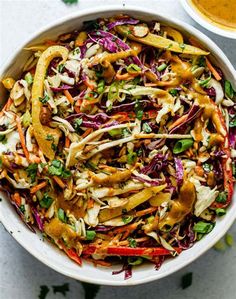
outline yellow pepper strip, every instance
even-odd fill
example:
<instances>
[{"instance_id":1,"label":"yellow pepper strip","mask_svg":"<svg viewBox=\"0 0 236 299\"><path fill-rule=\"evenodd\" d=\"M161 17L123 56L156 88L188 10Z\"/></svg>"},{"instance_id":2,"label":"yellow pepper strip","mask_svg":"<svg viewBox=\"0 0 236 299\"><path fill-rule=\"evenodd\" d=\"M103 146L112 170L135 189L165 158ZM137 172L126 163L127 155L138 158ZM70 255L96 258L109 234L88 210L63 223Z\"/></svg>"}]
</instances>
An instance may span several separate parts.
<instances>
[{"instance_id":1,"label":"yellow pepper strip","mask_svg":"<svg viewBox=\"0 0 236 299\"><path fill-rule=\"evenodd\" d=\"M68 49L62 46L52 46L45 50L42 54L39 59L37 64L34 78L34 82L32 88L32 122L34 131L34 135L41 150L45 156L51 160L54 158L55 153L52 147L52 142L56 146L58 143L60 135L60 131L57 129L53 129L47 126L43 126L40 121L40 112L42 107L42 103L39 100L40 97L43 97L44 87L44 80L46 73L48 67L52 59L58 57L62 57L62 63L64 63L68 56ZM46 140L49 134L53 136L53 140Z\"/></svg>"},{"instance_id":2,"label":"yellow pepper strip","mask_svg":"<svg viewBox=\"0 0 236 299\"><path fill-rule=\"evenodd\" d=\"M172 227L173 225L182 221L186 215L190 213L193 209L194 204L196 199L196 193L194 184L188 181L186 181L180 189L179 199L173 200L172 206L171 204L170 210L166 215L159 223L159 228L161 229L165 227L165 226Z\"/></svg>"},{"instance_id":3,"label":"yellow pepper strip","mask_svg":"<svg viewBox=\"0 0 236 299\"><path fill-rule=\"evenodd\" d=\"M75 41L75 46L78 47L83 45L87 38L87 33L83 31L79 33Z\"/></svg>"},{"instance_id":4,"label":"yellow pepper strip","mask_svg":"<svg viewBox=\"0 0 236 299\"><path fill-rule=\"evenodd\" d=\"M155 34L149 33L144 37L137 37L132 34L131 26L124 25L115 27L116 31L122 35L127 37L132 40L161 49L167 49L174 52L187 54L196 55L207 55L210 53L196 47L190 45L186 45L182 43L179 43L170 39L165 38L161 36L159 36Z\"/></svg>"},{"instance_id":5,"label":"yellow pepper strip","mask_svg":"<svg viewBox=\"0 0 236 299\"><path fill-rule=\"evenodd\" d=\"M44 51L48 48L50 47L50 45L44 44L41 44L37 45L31 46L24 48L24 50L36 52L39 51L43 52Z\"/></svg>"},{"instance_id":6,"label":"yellow pepper strip","mask_svg":"<svg viewBox=\"0 0 236 299\"><path fill-rule=\"evenodd\" d=\"M9 77L10 78L6 78L2 80L2 83L6 89L11 90L13 87L15 83L15 80L13 78Z\"/></svg>"},{"instance_id":7,"label":"yellow pepper strip","mask_svg":"<svg viewBox=\"0 0 236 299\"><path fill-rule=\"evenodd\" d=\"M166 184L158 186L152 187L150 187L145 189L137 193L136 193L128 198L128 202L125 206L111 209L103 209L99 214L99 222L104 222L108 220L116 217L122 215L123 208L124 209L128 212L135 208L139 205L143 203L148 200L154 196L159 192L166 188Z\"/></svg>"},{"instance_id":8,"label":"yellow pepper strip","mask_svg":"<svg viewBox=\"0 0 236 299\"><path fill-rule=\"evenodd\" d=\"M129 49L129 50L117 52L118 53L107 53L103 55L99 62L102 66L106 67L108 64L109 63L113 63L120 59L124 59L130 56L137 56L137 52L135 50L131 49Z\"/></svg>"},{"instance_id":9,"label":"yellow pepper strip","mask_svg":"<svg viewBox=\"0 0 236 299\"><path fill-rule=\"evenodd\" d=\"M184 41L183 38L182 34L178 31L172 28L167 26L165 26L161 27L162 30L167 33L167 36L172 37L174 41L178 42L179 44L183 44Z\"/></svg>"}]
</instances>

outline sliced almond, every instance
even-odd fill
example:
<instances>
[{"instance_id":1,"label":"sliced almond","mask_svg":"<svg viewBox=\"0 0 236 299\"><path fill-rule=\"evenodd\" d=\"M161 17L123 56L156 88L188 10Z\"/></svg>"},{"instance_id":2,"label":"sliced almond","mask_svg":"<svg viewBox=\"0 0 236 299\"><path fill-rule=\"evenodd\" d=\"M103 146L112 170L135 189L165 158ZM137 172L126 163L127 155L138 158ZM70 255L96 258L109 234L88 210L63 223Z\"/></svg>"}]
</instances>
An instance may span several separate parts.
<instances>
[{"instance_id":1,"label":"sliced almond","mask_svg":"<svg viewBox=\"0 0 236 299\"><path fill-rule=\"evenodd\" d=\"M141 38L146 36L149 32L149 27L148 29L147 25L143 24L138 24L140 25L133 26L131 30L132 34L136 37L140 37Z\"/></svg>"},{"instance_id":2,"label":"sliced almond","mask_svg":"<svg viewBox=\"0 0 236 299\"><path fill-rule=\"evenodd\" d=\"M10 96L13 101L14 101L20 98L24 95L24 88L19 82L18 80L14 85L10 93Z\"/></svg>"}]
</instances>

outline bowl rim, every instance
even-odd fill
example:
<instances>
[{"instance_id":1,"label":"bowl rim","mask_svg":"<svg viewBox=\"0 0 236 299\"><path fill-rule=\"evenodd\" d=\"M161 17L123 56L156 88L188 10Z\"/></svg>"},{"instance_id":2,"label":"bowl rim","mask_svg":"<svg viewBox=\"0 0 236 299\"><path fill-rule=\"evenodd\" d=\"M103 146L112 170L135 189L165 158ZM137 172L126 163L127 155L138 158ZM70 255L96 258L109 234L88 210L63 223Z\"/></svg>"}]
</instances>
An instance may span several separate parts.
<instances>
[{"instance_id":1,"label":"bowl rim","mask_svg":"<svg viewBox=\"0 0 236 299\"><path fill-rule=\"evenodd\" d=\"M214 49L220 55L222 60L226 63L229 70L236 79L236 72L232 64L223 52L213 41L200 31L192 26L167 14L162 13L160 14L153 12L153 11L142 6L120 5L107 5L96 8L85 9L74 12L47 24L32 34L19 45L7 59L5 63L0 68L0 75L1 77L10 66L12 61L17 58L24 46L39 36L46 31L51 29L59 25L63 24L63 22L92 14L111 13L115 14L119 12L134 14L145 14L168 21L168 17L173 25L181 27L187 32L192 34L204 43L207 43L209 48ZM236 218L236 214L231 211L224 217L228 217L223 230L221 230L215 238L212 237L207 244L207 246L201 248L196 255L193 255L177 266L165 271L157 277L154 275L142 278L136 278L130 282L124 280L120 281L103 279L98 277L92 277L88 278L83 276L80 272L76 275L71 274L70 271L61 268L55 263L41 256L39 251L30 247L30 246L24 244L23 240L16 234L13 235L14 239L34 257L49 267L66 276L71 278L89 283L114 286L129 286L142 284L160 279L176 272L191 263L212 247L219 239L223 237L226 232L231 226ZM0 209L0 221L9 233L12 235L12 229L11 224L4 221L4 216L2 216L2 212Z\"/></svg>"},{"instance_id":2,"label":"bowl rim","mask_svg":"<svg viewBox=\"0 0 236 299\"><path fill-rule=\"evenodd\" d=\"M214 25L214 21L212 24L210 21L210 19L204 18L200 12L198 12L197 7L195 10L194 5L193 6L190 2L190 0L180 0L180 2L187 13L187 14L204 28L218 35L232 39L236 39L236 30L231 30L233 31L228 30L216 25Z\"/></svg>"}]
</instances>

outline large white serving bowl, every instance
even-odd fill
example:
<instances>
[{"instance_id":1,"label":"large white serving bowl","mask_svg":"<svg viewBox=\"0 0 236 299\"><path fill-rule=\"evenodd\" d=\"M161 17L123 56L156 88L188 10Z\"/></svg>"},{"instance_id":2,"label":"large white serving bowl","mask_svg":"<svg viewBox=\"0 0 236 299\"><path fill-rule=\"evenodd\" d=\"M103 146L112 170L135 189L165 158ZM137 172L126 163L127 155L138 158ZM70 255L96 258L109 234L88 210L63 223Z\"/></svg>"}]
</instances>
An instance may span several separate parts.
<instances>
[{"instance_id":1,"label":"large white serving bowl","mask_svg":"<svg viewBox=\"0 0 236 299\"><path fill-rule=\"evenodd\" d=\"M111 274L112 270L117 270L121 268L119 265L109 268L94 267L93 265L84 262L82 267L80 267L69 259L66 255L48 242L42 240L41 234L34 234L28 230L19 218L6 198L2 195L3 199L0 203L0 220L7 230L15 239L20 244L31 254L46 265L63 274L72 278L90 283L119 286L129 286L148 282L162 278L182 268L190 263L200 256L209 249L224 235L231 225L236 217L236 199L235 195L232 203L226 215L217 221L217 223L213 231L198 242L190 249L185 251L175 258L167 260L157 272L152 264L145 264L134 269L132 278L128 280L124 280L124 274L116 275ZM0 71L1 78L7 76L12 76L16 78L21 72L22 67L30 54L22 48L30 44L36 44L46 39L53 38L62 33L81 28L83 22L101 17L107 17L118 14L123 13L129 14L134 17L142 19L145 21L157 20L172 26L183 32L188 36L193 36L199 40L211 53L211 58L223 71L227 79L231 81L236 87L236 74L235 70L221 49L212 41L206 36L191 26L181 21L154 12L156 7L154 6L152 11L148 10L143 7L105 6L101 8L95 8L79 11L62 19L56 21L37 32L31 37L17 50L13 49L11 55L10 59ZM1 84L0 89L0 100L4 95L3 86Z\"/></svg>"},{"instance_id":2,"label":"large white serving bowl","mask_svg":"<svg viewBox=\"0 0 236 299\"><path fill-rule=\"evenodd\" d=\"M185 10L195 21L208 30L216 34L233 39L236 39L236 28L234 29L227 28L224 26L222 26L211 20L205 16L193 5L191 0L180 0L180 2Z\"/></svg>"}]
</instances>

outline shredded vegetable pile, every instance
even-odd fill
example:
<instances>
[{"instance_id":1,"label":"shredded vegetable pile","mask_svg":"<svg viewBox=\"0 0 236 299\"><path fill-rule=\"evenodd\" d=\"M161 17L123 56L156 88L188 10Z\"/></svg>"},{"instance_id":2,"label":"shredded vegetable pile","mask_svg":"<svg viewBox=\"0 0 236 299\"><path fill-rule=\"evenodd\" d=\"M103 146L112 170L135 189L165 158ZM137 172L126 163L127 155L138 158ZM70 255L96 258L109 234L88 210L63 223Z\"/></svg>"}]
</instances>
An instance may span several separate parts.
<instances>
[{"instance_id":1,"label":"shredded vegetable pile","mask_svg":"<svg viewBox=\"0 0 236 299\"><path fill-rule=\"evenodd\" d=\"M23 69L21 77L16 81L11 77L2 79L2 83L9 92L9 97L0 114L0 154L1 160L0 185L24 222L34 232L36 225L47 239L64 251L69 257L80 265L83 259L100 266L110 266L123 262L127 279L131 275L130 268L146 261L154 263L158 269L166 258L179 255L182 251L189 248L213 229L217 218L225 215L232 198L235 169L236 145L236 99L233 87L219 68L211 63L208 52L193 38L185 39L181 33L175 29L156 22L145 23L124 14L110 18L86 22L82 30L64 34L53 40L26 48L31 54Z\"/></svg>"}]
</instances>

